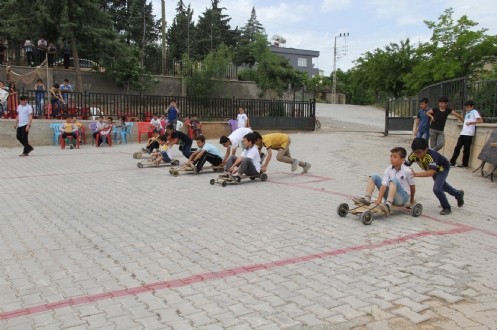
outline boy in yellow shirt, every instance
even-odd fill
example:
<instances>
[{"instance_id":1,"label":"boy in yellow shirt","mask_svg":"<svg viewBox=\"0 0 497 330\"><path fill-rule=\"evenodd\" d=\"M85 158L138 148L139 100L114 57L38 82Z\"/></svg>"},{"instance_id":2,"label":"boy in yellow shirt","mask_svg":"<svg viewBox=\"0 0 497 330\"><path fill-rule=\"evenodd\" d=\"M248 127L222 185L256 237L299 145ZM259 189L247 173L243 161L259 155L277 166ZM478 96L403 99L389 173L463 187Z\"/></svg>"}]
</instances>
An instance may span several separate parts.
<instances>
[{"instance_id":1,"label":"boy in yellow shirt","mask_svg":"<svg viewBox=\"0 0 497 330\"><path fill-rule=\"evenodd\" d=\"M299 166L303 168L302 175L308 172L311 166L311 164L307 162L301 161L291 157L289 147L291 143L291 139L287 134L281 133L272 133L261 136L261 134L257 132L253 132L256 137L256 144L259 150L264 146L267 151L267 155L263 164L261 168L261 172L266 172L269 163L272 157L272 150L277 150L276 159L281 162L291 164L291 169L293 173Z\"/></svg>"},{"instance_id":2,"label":"boy in yellow shirt","mask_svg":"<svg viewBox=\"0 0 497 330\"><path fill-rule=\"evenodd\" d=\"M61 123L60 129L61 135L63 139L65 139L69 136L73 137L72 138L70 146L70 150L74 148L74 144L78 137L77 135L78 131L78 127L74 124L71 117L67 117L66 122L62 124Z\"/></svg>"}]
</instances>

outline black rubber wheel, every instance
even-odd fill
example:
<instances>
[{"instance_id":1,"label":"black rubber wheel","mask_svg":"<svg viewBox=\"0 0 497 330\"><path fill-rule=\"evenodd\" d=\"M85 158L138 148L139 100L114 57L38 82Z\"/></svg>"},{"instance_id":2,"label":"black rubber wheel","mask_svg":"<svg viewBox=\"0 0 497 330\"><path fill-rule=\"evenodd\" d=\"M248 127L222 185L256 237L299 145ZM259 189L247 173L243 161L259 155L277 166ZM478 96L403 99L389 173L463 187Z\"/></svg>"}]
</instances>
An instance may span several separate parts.
<instances>
[{"instance_id":1,"label":"black rubber wheel","mask_svg":"<svg viewBox=\"0 0 497 330\"><path fill-rule=\"evenodd\" d=\"M173 174L174 177L178 177L179 176L179 172L178 171L174 171Z\"/></svg>"},{"instance_id":2,"label":"black rubber wheel","mask_svg":"<svg viewBox=\"0 0 497 330\"><path fill-rule=\"evenodd\" d=\"M138 168L143 168L144 167L142 163L140 162L138 162L137 165Z\"/></svg>"},{"instance_id":3,"label":"black rubber wheel","mask_svg":"<svg viewBox=\"0 0 497 330\"><path fill-rule=\"evenodd\" d=\"M255 180L255 177L250 177L250 180Z\"/></svg>"},{"instance_id":4,"label":"black rubber wheel","mask_svg":"<svg viewBox=\"0 0 497 330\"><path fill-rule=\"evenodd\" d=\"M174 166L178 166L180 164L179 160L174 160L170 163Z\"/></svg>"},{"instance_id":5,"label":"black rubber wheel","mask_svg":"<svg viewBox=\"0 0 497 330\"><path fill-rule=\"evenodd\" d=\"M414 217L418 217L422 214L423 208L421 204L417 203L412 207L411 212L412 216Z\"/></svg>"},{"instance_id":6,"label":"black rubber wheel","mask_svg":"<svg viewBox=\"0 0 497 330\"><path fill-rule=\"evenodd\" d=\"M337 214L341 217L345 217L348 213L349 209L349 205L346 203L341 203L337 208Z\"/></svg>"},{"instance_id":7,"label":"black rubber wheel","mask_svg":"<svg viewBox=\"0 0 497 330\"><path fill-rule=\"evenodd\" d=\"M240 183L241 181L241 177L237 176L233 177L235 178L236 182Z\"/></svg>"},{"instance_id":8,"label":"black rubber wheel","mask_svg":"<svg viewBox=\"0 0 497 330\"><path fill-rule=\"evenodd\" d=\"M213 185L217 182L216 181L215 179L211 179L210 182L211 185Z\"/></svg>"},{"instance_id":9,"label":"black rubber wheel","mask_svg":"<svg viewBox=\"0 0 497 330\"><path fill-rule=\"evenodd\" d=\"M368 211L365 211L365 212L361 214L361 220L364 225L370 225L372 222L374 217L372 212Z\"/></svg>"},{"instance_id":10,"label":"black rubber wheel","mask_svg":"<svg viewBox=\"0 0 497 330\"><path fill-rule=\"evenodd\" d=\"M222 187L226 187L227 183L226 181L223 181L221 185Z\"/></svg>"},{"instance_id":11,"label":"black rubber wheel","mask_svg":"<svg viewBox=\"0 0 497 330\"><path fill-rule=\"evenodd\" d=\"M267 174L264 173L260 175L260 180L264 182L265 180L266 182L268 178Z\"/></svg>"}]
</instances>

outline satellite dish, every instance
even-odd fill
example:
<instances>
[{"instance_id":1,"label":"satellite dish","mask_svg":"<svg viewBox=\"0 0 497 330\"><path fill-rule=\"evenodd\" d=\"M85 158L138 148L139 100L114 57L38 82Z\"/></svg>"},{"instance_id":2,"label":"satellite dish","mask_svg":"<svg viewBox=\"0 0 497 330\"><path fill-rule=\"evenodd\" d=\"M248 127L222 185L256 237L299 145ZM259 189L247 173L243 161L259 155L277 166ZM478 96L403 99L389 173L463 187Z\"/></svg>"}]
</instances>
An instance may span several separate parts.
<instances>
[{"instance_id":1,"label":"satellite dish","mask_svg":"<svg viewBox=\"0 0 497 330\"><path fill-rule=\"evenodd\" d=\"M276 34L272 36L273 45L277 47L279 47L281 45L286 44L286 39L283 37L279 35Z\"/></svg>"}]
</instances>

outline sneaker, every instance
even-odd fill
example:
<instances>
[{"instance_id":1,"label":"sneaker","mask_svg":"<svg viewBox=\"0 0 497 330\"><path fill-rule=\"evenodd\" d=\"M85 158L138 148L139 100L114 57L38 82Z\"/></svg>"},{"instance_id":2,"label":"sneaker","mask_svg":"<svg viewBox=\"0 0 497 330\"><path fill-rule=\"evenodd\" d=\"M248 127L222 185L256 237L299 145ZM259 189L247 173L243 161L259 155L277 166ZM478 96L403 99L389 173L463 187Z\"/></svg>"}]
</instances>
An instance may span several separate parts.
<instances>
[{"instance_id":1,"label":"sneaker","mask_svg":"<svg viewBox=\"0 0 497 330\"><path fill-rule=\"evenodd\" d=\"M378 208L388 216L390 213L390 206L387 204L382 203L378 205Z\"/></svg>"},{"instance_id":2,"label":"sneaker","mask_svg":"<svg viewBox=\"0 0 497 330\"><path fill-rule=\"evenodd\" d=\"M296 171L298 167L298 163L299 163L297 159L294 159L291 165L291 171L294 172Z\"/></svg>"},{"instance_id":3,"label":"sneaker","mask_svg":"<svg viewBox=\"0 0 497 330\"><path fill-rule=\"evenodd\" d=\"M456 166L456 164L454 163L450 163L450 167L452 168Z\"/></svg>"},{"instance_id":4,"label":"sneaker","mask_svg":"<svg viewBox=\"0 0 497 330\"><path fill-rule=\"evenodd\" d=\"M370 202L367 201L366 198L358 196L353 196L352 199L355 203L366 205L370 205Z\"/></svg>"},{"instance_id":5,"label":"sneaker","mask_svg":"<svg viewBox=\"0 0 497 330\"><path fill-rule=\"evenodd\" d=\"M461 168L465 168L469 166L466 165L460 164L455 167Z\"/></svg>"},{"instance_id":6,"label":"sneaker","mask_svg":"<svg viewBox=\"0 0 497 330\"><path fill-rule=\"evenodd\" d=\"M311 168L311 164L307 162L306 162L304 167L303 168L302 174L304 174L308 173L309 169Z\"/></svg>"},{"instance_id":7,"label":"sneaker","mask_svg":"<svg viewBox=\"0 0 497 330\"><path fill-rule=\"evenodd\" d=\"M24 153L23 153L18 156L20 157L24 157L28 156L28 154Z\"/></svg>"},{"instance_id":8,"label":"sneaker","mask_svg":"<svg viewBox=\"0 0 497 330\"><path fill-rule=\"evenodd\" d=\"M464 192L465 191L461 190L459 192L459 196L460 197L456 198L458 207L462 207L464 204Z\"/></svg>"},{"instance_id":9,"label":"sneaker","mask_svg":"<svg viewBox=\"0 0 497 330\"><path fill-rule=\"evenodd\" d=\"M74 145L72 144L70 144L70 149L74 149Z\"/></svg>"},{"instance_id":10,"label":"sneaker","mask_svg":"<svg viewBox=\"0 0 497 330\"><path fill-rule=\"evenodd\" d=\"M35 150L34 149L32 146L31 148L27 153L26 155L30 155L28 154L30 153Z\"/></svg>"},{"instance_id":11,"label":"sneaker","mask_svg":"<svg viewBox=\"0 0 497 330\"><path fill-rule=\"evenodd\" d=\"M450 208L445 208L439 213L442 215L448 215L452 213Z\"/></svg>"}]
</instances>

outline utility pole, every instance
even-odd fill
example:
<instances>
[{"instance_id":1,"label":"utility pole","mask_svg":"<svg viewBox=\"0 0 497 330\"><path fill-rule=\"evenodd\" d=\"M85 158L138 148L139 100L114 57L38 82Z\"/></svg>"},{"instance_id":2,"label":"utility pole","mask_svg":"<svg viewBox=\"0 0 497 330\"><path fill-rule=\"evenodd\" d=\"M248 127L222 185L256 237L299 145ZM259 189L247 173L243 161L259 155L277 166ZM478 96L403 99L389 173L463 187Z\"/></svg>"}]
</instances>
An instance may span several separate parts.
<instances>
[{"instance_id":1,"label":"utility pole","mask_svg":"<svg viewBox=\"0 0 497 330\"><path fill-rule=\"evenodd\" d=\"M161 21L162 29L162 73L165 74L166 72L166 64L167 66L166 55L167 50L166 43L166 13L165 0L161 0L162 17Z\"/></svg>"},{"instance_id":2,"label":"utility pole","mask_svg":"<svg viewBox=\"0 0 497 330\"><path fill-rule=\"evenodd\" d=\"M337 80L336 70L337 54L337 48L336 44L337 42L337 38L345 37L343 38L349 37L349 33L340 33L339 35L334 37L334 54L333 69L333 73L332 94L332 104L336 104L337 102L336 88ZM346 48L347 46L345 45L344 49L340 52L339 56L343 56L346 55L347 50Z\"/></svg>"}]
</instances>

